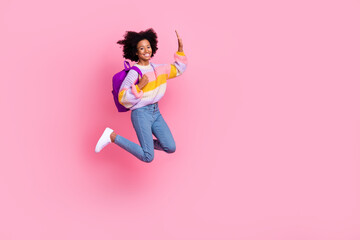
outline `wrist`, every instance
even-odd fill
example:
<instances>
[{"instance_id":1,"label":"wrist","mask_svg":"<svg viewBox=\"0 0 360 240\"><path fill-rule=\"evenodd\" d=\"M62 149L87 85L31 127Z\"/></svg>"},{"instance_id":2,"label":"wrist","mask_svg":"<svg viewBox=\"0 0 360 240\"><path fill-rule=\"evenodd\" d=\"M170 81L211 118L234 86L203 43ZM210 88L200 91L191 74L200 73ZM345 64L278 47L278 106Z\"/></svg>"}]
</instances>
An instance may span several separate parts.
<instances>
[{"instance_id":1,"label":"wrist","mask_svg":"<svg viewBox=\"0 0 360 240\"><path fill-rule=\"evenodd\" d=\"M175 53L179 56L185 56L184 52L182 51L183 52L178 51Z\"/></svg>"},{"instance_id":2,"label":"wrist","mask_svg":"<svg viewBox=\"0 0 360 240\"><path fill-rule=\"evenodd\" d=\"M135 86L138 92L139 92L143 89L144 85L143 87L140 83L136 85Z\"/></svg>"}]
</instances>

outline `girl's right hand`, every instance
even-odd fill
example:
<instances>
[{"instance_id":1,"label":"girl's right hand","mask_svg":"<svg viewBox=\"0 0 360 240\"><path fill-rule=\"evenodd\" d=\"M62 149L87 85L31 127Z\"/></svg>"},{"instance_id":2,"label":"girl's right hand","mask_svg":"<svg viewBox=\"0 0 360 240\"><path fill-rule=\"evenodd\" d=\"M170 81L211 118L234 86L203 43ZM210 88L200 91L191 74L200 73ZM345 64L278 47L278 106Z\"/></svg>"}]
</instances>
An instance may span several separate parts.
<instances>
[{"instance_id":1,"label":"girl's right hand","mask_svg":"<svg viewBox=\"0 0 360 240\"><path fill-rule=\"evenodd\" d=\"M143 76L139 81L138 85L140 89L142 89L148 84L149 80L147 76L147 75L144 74Z\"/></svg>"}]
</instances>

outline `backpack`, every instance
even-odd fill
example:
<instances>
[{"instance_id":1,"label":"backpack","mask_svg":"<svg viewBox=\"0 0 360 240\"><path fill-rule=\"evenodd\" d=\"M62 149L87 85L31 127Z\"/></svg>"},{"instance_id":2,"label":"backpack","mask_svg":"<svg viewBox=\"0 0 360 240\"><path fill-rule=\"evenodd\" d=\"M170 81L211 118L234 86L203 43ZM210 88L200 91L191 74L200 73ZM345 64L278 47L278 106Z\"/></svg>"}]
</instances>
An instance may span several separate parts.
<instances>
[{"instance_id":1,"label":"backpack","mask_svg":"<svg viewBox=\"0 0 360 240\"><path fill-rule=\"evenodd\" d=\"M134 66L130 67L130 65L128 61L124 61L124 69L121 71L115 74L112 79L113 88L112 92L115 104L118 110L118 112L125 112L129 110L129 109L120 104L118 97L119 91L122 84L128 72L132 69L136 71L137 71L140 76L139 77L134 84L136 84L139 82L139 78L143 76L142 75L141 71L138 67Z\"/></svg>"}]
</instances>

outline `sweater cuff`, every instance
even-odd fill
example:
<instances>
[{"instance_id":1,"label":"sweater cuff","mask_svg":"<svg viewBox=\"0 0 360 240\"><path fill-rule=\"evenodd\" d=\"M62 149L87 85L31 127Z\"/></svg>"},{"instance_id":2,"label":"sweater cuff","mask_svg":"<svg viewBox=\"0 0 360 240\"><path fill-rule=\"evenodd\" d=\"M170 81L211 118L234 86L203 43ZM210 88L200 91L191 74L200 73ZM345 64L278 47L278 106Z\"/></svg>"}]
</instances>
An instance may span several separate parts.
<instances>
[{"instance_id":1,"label":"sweater cuff","mask_svg":"<svg viewBox=\"0 0 360 240\"><path fill-rule=\"evenodd\" d=\"M184 52L180 52L178 51L175 53L181 56L185 56Z\"/></svg>"},{"instance_id":2,"label":"sweater cuff","mask_svg":"<svg viewBox=\"0 0 360 240\"><path fill-rule=\"evenodd\" d=\"M142 90L139 88L138 84L137 83L135 86L139 94Z\"/></svg>"},{"instance_id":3,"label":"sweater cuff","mask_svg":"<svg viewBox=\"0 0 360 240\"><path fill-rule=\"evenodd\" d=\"M176 52L174 55L175 61L177 61L185 64L186 66L187 62L187 56L183 53L185 52Z\"/></svg>"},{"instance_id":4,"label":"sweater cuff","mask_svg":"<svg viewBox=\"0 0 360 240\"><path fill-rule=\"evenodd\" d=\"M132 84L131 90L133 94L134 94L136 98L141 98L143 95L143 91L139 89L141 88L137 87L139 86L137 85ZM139 90L141 91L138 91Z\"/></svg>"}]
</instances>

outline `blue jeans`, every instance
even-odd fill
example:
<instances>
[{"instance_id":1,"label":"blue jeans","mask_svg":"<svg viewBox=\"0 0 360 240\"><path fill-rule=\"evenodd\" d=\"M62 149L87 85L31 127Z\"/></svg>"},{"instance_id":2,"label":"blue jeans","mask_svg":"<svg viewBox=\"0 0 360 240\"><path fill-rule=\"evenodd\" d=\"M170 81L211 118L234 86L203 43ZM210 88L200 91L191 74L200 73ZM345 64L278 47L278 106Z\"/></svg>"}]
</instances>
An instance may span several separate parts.
<instances>
[{"instance_id":1,"label":"blue jeans","mask_svg":"<svg viewBox=\"0 0 360 240\"><path fill-rule=\"evenodd\" d=\"M116 136L115 140L115 144L121 147L139 159L145 162L151 162L154 158L154 149L164 151L168 153L172 153L175 152L176 148L174 139L168 126L162 116L159 110L157 102L131 111L131 120L141 146L119 135ZM156 138L158 139L153 139L153 134Z\"/></svg>"}]
</instances>

